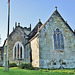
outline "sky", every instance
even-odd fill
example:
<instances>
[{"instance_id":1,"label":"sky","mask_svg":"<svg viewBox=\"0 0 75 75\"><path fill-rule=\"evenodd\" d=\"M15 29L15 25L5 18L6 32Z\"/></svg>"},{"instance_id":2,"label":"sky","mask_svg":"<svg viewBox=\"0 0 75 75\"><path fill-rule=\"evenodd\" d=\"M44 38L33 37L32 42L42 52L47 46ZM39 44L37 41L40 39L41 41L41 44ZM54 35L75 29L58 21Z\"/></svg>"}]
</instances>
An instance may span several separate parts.
<instances>
[{"instance_id":1,"label":"sky","mask_svg":"<svg viewBox=\"0 0 75 75\"><path fill-rule=\"evenodd\" d=\"M10 32L11 33L13 29L14 26L15 28L15 22L16 22L20 23L22 27L29 27L31 22L32 28L32 30L37 23L38 23L39 19L41 19L41 22L44 23L45 23L55 10L55 6L59 7L57 9L61 15L64 19L66 22L67 20L67 22L72 29L73 31L75 28L75 0L10 0L10 30L9 28ZM7 37L7 33L8 19L8 5L7 0L0 0L0 30L1 38L1 42L0 46L2 46L4 42L4 41Z\"/></svg>"}]
</instances>

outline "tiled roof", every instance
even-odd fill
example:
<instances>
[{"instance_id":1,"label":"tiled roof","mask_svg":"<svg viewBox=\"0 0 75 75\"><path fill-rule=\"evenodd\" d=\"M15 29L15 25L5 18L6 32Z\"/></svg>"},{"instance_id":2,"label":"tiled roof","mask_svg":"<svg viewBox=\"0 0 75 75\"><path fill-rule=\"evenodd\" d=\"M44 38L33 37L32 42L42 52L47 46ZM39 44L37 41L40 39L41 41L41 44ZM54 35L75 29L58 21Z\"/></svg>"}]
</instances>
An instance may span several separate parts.
<instances>
[{"instance_id":1,"label":"tiled roof","mask_svg":"<svg viewBox=\"0 0 75 75\"><path fill-rule=\"evenodd\" d=\"M69 25L67 23L62 17L59 13L57 9L56 9L47 21L43 24L39 21L32 31L30 33L28 36L29 38L29 40L35 36L35 35L38 31L38 25L39 27L39 32L42 28L42 26L43 28L45 24L46 26L46 23L50 21L53 15L55 15L56 12L61 18L65 24L65 26L66 24L68 28L75 34L75 30L74 32Z\"/></svg>"},{"instance_id":2,"label":"tiled roof","mask_svg":"<svg viewBox=\"0 0 75 75\"><path fill-rule=\"evenodd\" d=\"M39 29L42 25L41 21L39 21L34 28L29 34L28 36L29 38L28 37L29 41L32 37L34 37L38 30L38 27Z\"/></svg>"}]
</instances>

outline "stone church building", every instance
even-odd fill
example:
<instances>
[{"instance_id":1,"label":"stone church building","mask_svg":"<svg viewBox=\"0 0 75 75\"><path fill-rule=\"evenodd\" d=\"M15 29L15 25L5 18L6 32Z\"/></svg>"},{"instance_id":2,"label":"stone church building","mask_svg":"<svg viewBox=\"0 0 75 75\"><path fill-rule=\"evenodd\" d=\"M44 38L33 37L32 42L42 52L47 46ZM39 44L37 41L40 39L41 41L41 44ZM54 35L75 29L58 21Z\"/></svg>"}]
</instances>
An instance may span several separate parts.
<instances>
[{"instance_id":1,"label":"stone church building","mask_svg":"<svg viewBox=\"0 0 75 75\"><path fill-rule=\"evenodd\" d=\"M25 43L26 39L25 41L26 36L30 33L31 29L31 25L29 28L25 27L24 28L20 26L20 23L15 22L15 29L13 26L13 31L10 33L9 38L9 49L8 53L9 57L9 62L14 62L18 64L22 62L26 62L30 63L30 54L29 56L30 51L29 49L30 47L29 45L28 49L29 50L25 49L24 45L25 47ZM6 59L7 47L7 38L4 43L4 66L5 64Z\"/></svg>"},{"instance_id":2,"label":"stone church building","mask_svg":"<svg viewBox=\"0 0 75 75\"><path fill-rule=\"evenodd\" d=\"M58 11L56 7L56 9L48 20L43 24L41 22L39 18L39 22L36 25L32 31L31 30L31 23L29 28L25 27L24 28L20 26L20 23L18 23L18 26L16 22L15 24L15 28L12 29L14 30L10 33L9 44L9 62L14 62L18 64L21 63L25 62L26 63L32 63L32 66L40 68L61 68L59 67L66 68L75 68L75 33L67 23L62 17ZM7 46L7 39L6 39L3 46L3 65L5 65L6 56Z\"/></svg>"}]
</instances>

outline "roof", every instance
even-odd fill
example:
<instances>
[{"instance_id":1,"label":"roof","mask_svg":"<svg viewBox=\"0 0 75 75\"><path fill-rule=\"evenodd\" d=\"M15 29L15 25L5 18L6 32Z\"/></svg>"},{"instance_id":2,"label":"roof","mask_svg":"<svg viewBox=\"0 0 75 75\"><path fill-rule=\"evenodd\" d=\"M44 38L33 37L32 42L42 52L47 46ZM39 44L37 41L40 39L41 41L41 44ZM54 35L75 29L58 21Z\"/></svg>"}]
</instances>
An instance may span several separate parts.
<instances>
[{"instance_id":1,"label":"roof","mask_svg":"<svg viewBox=\"0 0 75 75\"><path fill-rule=\"evenodd\" d=\"M56 9L47 21L43 24L42 24L40 20L31 32L30 32L28 36L29 38L29 40L35 36L38 31L38 27L39 27L39 31L45 26L47 22L49 22L53 15L55 15L56 12L59 16L60 16L62 20L65 24L65 26L66 24L68 28L75 34L75 30L74 32L65 20L64 20L58 11L56 7Z\"/></svg>"},{"instance_id":2,"label":"roof","mask_svg":"<svg viewBox=\"0 0 75 75\"><path fill-rule=\"evenodd\" d=\"M34 37L37 32L38 32L38 27L39 29L42 25L42 24L39 18L39 21L34 28L28 35L29 39L28 37L29 41L32 37Z\"/></svg>"},{"instance_id":3,"label":"roof","mask_svg":"<svg viewBox=\"0 0 75 75\"><path fill-rule=\"evenodd\" d=\"M48 21L52 18L53 14L54 16L56 12L61 18L65 24L65 26L66 24L68 28L75 34L74 32L68 24L62 17L59 13L57 9L56 9L48 20L41 26L39 30L43 29L41 28L44 27L44 24L45 26L47 22L50 22Z\"/></svg>"}]
</instances>

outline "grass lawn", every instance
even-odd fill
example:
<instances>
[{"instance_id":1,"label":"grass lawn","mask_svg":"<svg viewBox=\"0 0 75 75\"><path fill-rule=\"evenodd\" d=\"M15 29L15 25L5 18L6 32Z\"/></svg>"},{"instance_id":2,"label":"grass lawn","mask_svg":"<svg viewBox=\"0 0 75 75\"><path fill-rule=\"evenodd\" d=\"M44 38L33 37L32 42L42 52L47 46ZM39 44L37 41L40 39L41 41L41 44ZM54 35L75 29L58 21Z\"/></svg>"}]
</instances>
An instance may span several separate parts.
<instances>
[{"instance_id":1,"label":"grass lawn","mask_svg":"<svg viewBox=\"0 0 75 75\"><path fill-rule=\"evenodd\" d=\"M16 68L18 67L10 68L8 73L7 71L6 73L5 68L1 67L0 68L0 75L75 75L74 68L72 71L73 74L71 74L71 70L65 70L67 69L59 70L48 70L46 73L46 70L42 70L40 69L39 71L35 70L31 70L21 69Z\"/></svg>"}]
</instances>

